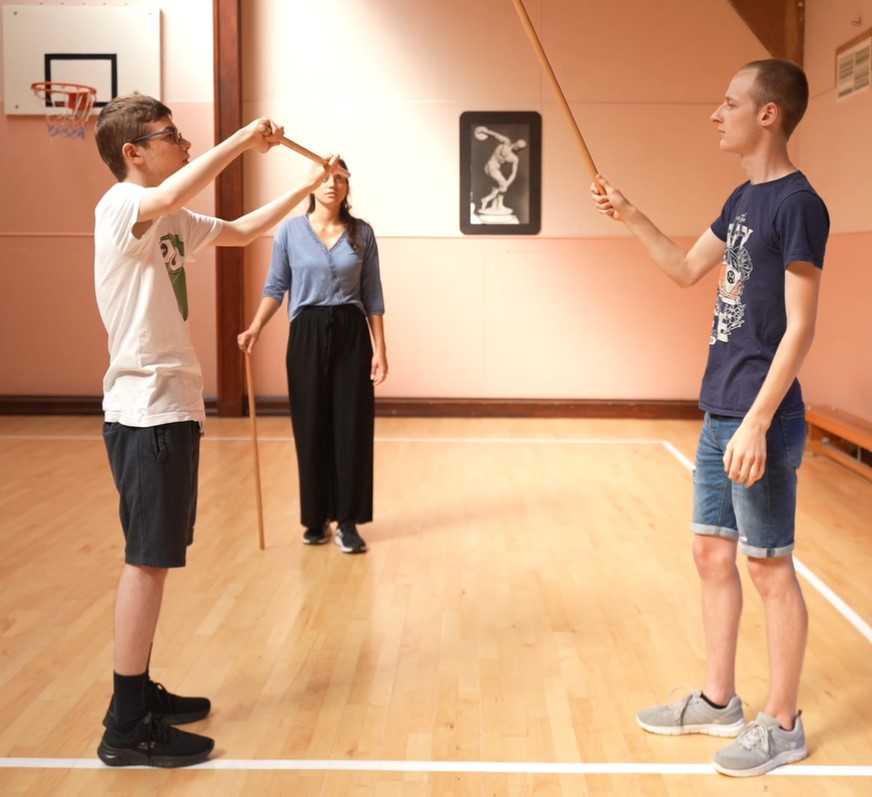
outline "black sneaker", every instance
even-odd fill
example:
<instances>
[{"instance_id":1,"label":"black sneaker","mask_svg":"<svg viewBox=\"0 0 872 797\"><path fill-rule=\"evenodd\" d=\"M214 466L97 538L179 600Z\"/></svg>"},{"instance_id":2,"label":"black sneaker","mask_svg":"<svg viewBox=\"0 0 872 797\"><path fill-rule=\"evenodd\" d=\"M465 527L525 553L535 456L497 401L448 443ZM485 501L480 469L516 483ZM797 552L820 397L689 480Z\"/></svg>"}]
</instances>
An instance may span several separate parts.
<instances>
[{"instance_id":1,"label":"black sneaker","mask_svg":"<svg viewBox=\"0 0 872 797\"><path fill-rule=\"evenodd\" d=\"M156 719L148 712L129 734L121 734L111 724L105 731L97 752L101 761L108 766L148 766L168 768L190 766L206 760L214 747L214 739L179 730Z\"/></svg>"},{"instance_id":2,"label":"black sneaker","mask_svg":"<svg viewBox=\"0 0 872 797\"><path fill-rule=\"evenodd\" d=\"M184 724L197 721L206 717L211 709L211 703L209 699L204 697L185 697L169 693L161 684L149 680L145 692L145 700L147 709L160 721L170 725Z\"/></svg>"},{"instance_id":3,"label":"black sneaker","mask_svg":"<svg viewBox=\"0 0 872 797\"><path fill-rule=\"evenodd\" d=\"M328 522L325 522L323 526L319 528L307 528L303 536L303 543L309 545L322 545L328 542L330 534L330 527Z\"/></svg>"},{"instance_id":4,"label":"black sneaker","mask_svg":"<svg viewBox=\"0 0 872 797\"><path fill-rule=\"evenodd\" d=\"M184 697L170 693L160 684L149 680L146 686L145 695L146 709L158 720L169 725L185 724L205 718L212 708L209 699L202 697ZM108 728L112 725L112 700L104 718L103 725Z\"/></svg>"},{"instance_id":5,"label":"black sneaker","mask_svg":"<svg viewBox=\"0 0 872 797\"><path fill-rule=\"evenodd\" d=\"M354 523L341 523L336 533L335 540L336 544L341 546L341 550L345 553L350 553L354 554L366 552L367 548L366 544L362 537L360 536Z\"/></svg>"}]
</instances>

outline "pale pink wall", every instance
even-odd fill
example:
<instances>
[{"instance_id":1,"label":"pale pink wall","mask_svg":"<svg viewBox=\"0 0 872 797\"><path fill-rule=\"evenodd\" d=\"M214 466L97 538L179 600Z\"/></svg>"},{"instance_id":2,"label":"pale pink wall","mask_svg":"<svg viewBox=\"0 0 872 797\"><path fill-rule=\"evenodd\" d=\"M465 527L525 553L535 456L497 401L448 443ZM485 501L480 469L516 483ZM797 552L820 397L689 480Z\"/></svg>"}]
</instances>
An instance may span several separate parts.
<instances>
[{"instance_id":1,"label":"pale pink wall","mask_svg":"<svg viewBox=\"0 0 872 797\"><path fill-rule=\"evenodd\" d=\"M802 376L806 399L809 403L835 406L872 421L872 347L870 343L868 297L872 292L872 275L868 261L872 250L872 232L852 234L837 234L830 239L823 283L816 340L803 369Z\"/></svg>"},{"instance_id":2,"label":"pale pink wall","mask_svg":"<svg viewBox=\"0 0 872 797\"><path fill-rule=\"evenodd\" d=\"M708 279L685 293L651 269L634 241L627 239L415 239L385 238L380 244L386 302L390 309L385 319L391 374L382 396L639 399L685 399L696 395L706 356L715 283ZM258 395L286 395L284 357L288 328L284 309L265 330L253 361ZM257 267L269 260L269 247L265 241L249 252ZM249 278L250 291L260 291L260 281Z\"/></svg>"},{"instance_id":3,"label":"pale pink wall","mask_svg":"<svg viewBox=\"0 0 872 797\"><path fill-rule=\"evenodd\" d=\"M379 239L387 304L386 325L391 376L378 392L384 396L531 398L696 398L706 351L715 291L710 281L690 291L679 290L648 263L623 228L596 215L588 198L589 181L577 144L509 0L448 0L438 4L400 0L326 0L301 6L275 3L246 17L245 104L249 114L272 113L285 124L288 136L320 152L341 151L351 166L354 209L374 225ZM673 235L697 237L717 214L728 191L744 177L737 162L719 153L716 132L709 119L736 67L765 51L725 0L604 3L579 3L572 0L533 0L526 4L599 167ZM542 234L529 238L462 236L458 228L458 120L462 111L485 110L537 110L544 116ZM265 199L297 179L308 164L288 151L253 161L248 173L248 195ZM256 357L256 389L260 395L283 395L286 323L274 320ZM248 316L254 312L269 259L270 240L248 250ZM331 30L329 44L288 31Z\"/></svg>"},{"instance_id":4,"label":"pale pink wall","mask_svg":"<svg viewBox=\"0 0 872 797\"><path fill-rule=\"evenodd\" d=\"M838 47L872 28L872 0L819 0L807 4L807 26L805 65L809 75L812 99L806 119L799 128L797 144L800 162L828 204L833 224L824 276L816 341L801 375L809 403L834 405L872 421L872 339L868 327L868 296L872 295L872 270L869 257L872 250L872 153L869 132L872 127L872 91L866 91L840 101L835 98L835 53Z\"/></svg>"},{"instance_id":5,"label":"pale pink wall","mask_svg":"<svg viewBox=\"0 0 872 797\"><path fill-rule=\"evenodd\" d=\"M92 118L84 141L48 137L43 117L7 116L0 111L0 281L2 285L0 395L99 395L107 362L106 340L93 297L93 209L102 194L114 180L95 149ZM190 0L180 3L154 3L162 7L162 99L173 109L176 121L193 143L192 153L201 152L213 143L211 0ZM189 270L193 336L204 367L207 392L215 392L215 300L214 255L203 253ZM214 212L213 192L207 190L190 207L203 212ZM35 0L2 1L0 5L36 5Z\"/></svg>"},{"instance_id":6,"label":"pale pink wall","mask_svg":"<svg viewBox=\"0 0 872 797\"><path fill-rule=\"evenodd\" d=\"M355 210L375 225L382 251L391 375L380 395L459 397L695 398L698 389L713 298L710 282L682 292L654 270L622 228L596 216L587 199L588 176L571 133L509 1L323 0L317 3L244 2L245 116L266 112L286 125L288 135L313 149L341 151L352 163ZM738 64L767 54L725 0L629 0L623 3L579 3L574 0L527 0L526 4L599 167L671 234L691 240L711 221L727 191L744 177L736 161L719 153L709 115ZM92 297L90 235L93 205L112 179L97 158L92 143L48 141L42 120L0 116L0 274L2 281L0 393L97 394L105 365L105 343ZM872 91L841 104L833 98L833 59L836 46L872 24L872 0L809 0L805 63L812 83L812 104L793 145L794 157L821 190L832 211L834 232L825 278L818 337L802 376L808 397L870 416L870 351L860 303L872 286L864 260L872 231L868 137ZM542 234L531 238L461 236L457 228L458 116L465 110L540 110L544 120ZM163 7L163 94L197 152L212 140L211 0L165 1ZM191 270L192 330L204 367L208 394L215 391L214 257L207 254ZM252 206L298 180L308 163L288 150L247 158L247 205ZM255 358L258 395L285 395L283 353L287 325L276 319ZM267 235L246 254L249 316L257 302L273 241ZM199 198L196 209L212 210L209 190Z\"/></svg>"}]
</instances>

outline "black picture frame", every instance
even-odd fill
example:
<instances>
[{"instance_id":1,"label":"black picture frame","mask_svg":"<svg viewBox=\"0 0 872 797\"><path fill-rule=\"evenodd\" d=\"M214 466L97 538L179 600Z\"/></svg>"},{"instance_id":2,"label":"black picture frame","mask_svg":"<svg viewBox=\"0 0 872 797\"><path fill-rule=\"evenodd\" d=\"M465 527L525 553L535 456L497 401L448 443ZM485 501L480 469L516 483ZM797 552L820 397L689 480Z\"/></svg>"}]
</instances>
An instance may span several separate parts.
<instances>
[{"instance_id":1,"label":"black picture frame","mask_svg":"<svg viewBox=\"0 0 872 797\"><path fill-rule=\"evenodd\" d=\"M460 186L459 207L461 232L468 235L535 235L541 230L541 152L542 130L541 114L536 112L468 111L460 115Z\"/></svg>"}]
</instances>

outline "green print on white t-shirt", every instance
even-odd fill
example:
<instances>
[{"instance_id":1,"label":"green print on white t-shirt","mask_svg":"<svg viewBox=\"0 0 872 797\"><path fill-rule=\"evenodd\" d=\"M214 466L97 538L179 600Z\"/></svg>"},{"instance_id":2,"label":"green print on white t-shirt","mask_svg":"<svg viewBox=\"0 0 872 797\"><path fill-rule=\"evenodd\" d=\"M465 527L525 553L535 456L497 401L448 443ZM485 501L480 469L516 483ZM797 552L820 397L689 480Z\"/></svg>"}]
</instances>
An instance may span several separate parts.
<instances>
[{"instance_id":1,"label":"green print on white t-shirt","mask_svg":"<svg viewBox=\"0 0 872 797\"><path fill-rule=\"evenodd\" d=\"M177 234L168 234L161 237L160 242L161 251L174 292L177 300L178 306L184 320L188 320L188 303L184 265L184 243Z\"/></svg>"}]
</instances>

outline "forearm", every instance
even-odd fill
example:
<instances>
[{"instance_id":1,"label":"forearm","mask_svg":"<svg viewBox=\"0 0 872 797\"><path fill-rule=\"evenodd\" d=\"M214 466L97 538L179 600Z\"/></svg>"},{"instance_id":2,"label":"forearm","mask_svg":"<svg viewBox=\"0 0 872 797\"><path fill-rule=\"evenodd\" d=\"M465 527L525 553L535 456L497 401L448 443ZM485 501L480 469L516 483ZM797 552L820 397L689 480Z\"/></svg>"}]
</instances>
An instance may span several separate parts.
<instances>
[{"instance_id":1,"label":"forearm","mask_svg":"<svg viewBox=\"0 0 872 797\"><path fill-rule=\"evenodd\" d=\"M368 320L373 343L374 353L386 354L386 346L384 332L384 326L383 315L372 315L368 316Z\"/></svg>"},{"instance_id":2,"label":"forearm","mask_svg":"<svg viewBox=\"0 0 872 797\"><path fill-rule=\"evenodd\" d=\"M254 318L248 328L237 336L237 342L239 347L242 351L250 354L253 350L256 343L263 328L275 313L282 303L270 296L265 296L262 299Z\"/></svg>"},{"instance_id":3,"label":"forearm","mask_svg":"<svg viewBox=\"0 0 872 797\"><path fill-rule=\"evenodd\" d=\"M297 205L311 193L314 188L313 184L306 184L286 193L262 206L233 221L225 222L223 230L215 240L215 244L219 246L246 246L288 215Z\"/></svg>"},{"instance_id":4,"label":"forearm","mask_svg":"<svg viewBox=\"0 0 872 797\"><path fill-rule=\"evenodd\" d=\"M368 321L373 343L373 353L370 376L374 387L380 384L386 379L388 372L388 367L384 334L384 329L383 316L379 314L373 314L368 316Z\"/></svg>"},{"instance_id":5,"label":"forearm","mask_svg":"<svg viewBox=\"0 0 872 797\"><path fill-rule=\"evenodd\" d=\"M263 296L253 319L248 330L258 335L274 315L281 305L279 301L270 296Z\"/></svg>"},{"instance_id":6,"label":"forearm","mask_svg":"<svg viewBox=\"0 0 872 797\"><path fill-rule=\"evenodd\" d=\"M767 375L755 400L745 417L747 423L767 430L777 410L796 377L811 347L815 331L813 323L800 325L789 326L777 349Z\"/></svg>"},{"instance_id":7,"label":"forearm","mask_svg":"<svg viewBox=\"0 0 872 797\"><path fill-rule=\"evenodd\" d=\"M689 265L687 251L666 235L644 214L632 205L630 208L621 211L621 220L634 236L643 246L651 260L672 280L683 287L691 286L700 278L693 274Z\"/></svg>"},{"instance_id":8,"label":"forearm","mask_svg":"<svg viewBox=\"0 0 872 797\"><path fill-rule=\"evenodd\" d=\"M704 231L688 252L664 233L643 213L601 175L597 175L595 182L591 186L591 194L598 211L616 221L621 221L643 246L651 259L665 274L682 287L693 285L724 260L724 242L718 238L710 228Z\"/></svg>"},{"instance_id":9,"label":"forearm","mask_svg":"<svg viewBox=\"0 0 872 797\"><path fill-rule=\"evenodd\" d=\"M214 180L230 163L247 149L251 141L244 130L239 130L217 145L191 161L183 168L166 178L159 186L149 189L147 202L143 201L144 211L140 215L140 221L172 213L180 209L194 197L211 184Z\"/></svg>"}]
</instances>

